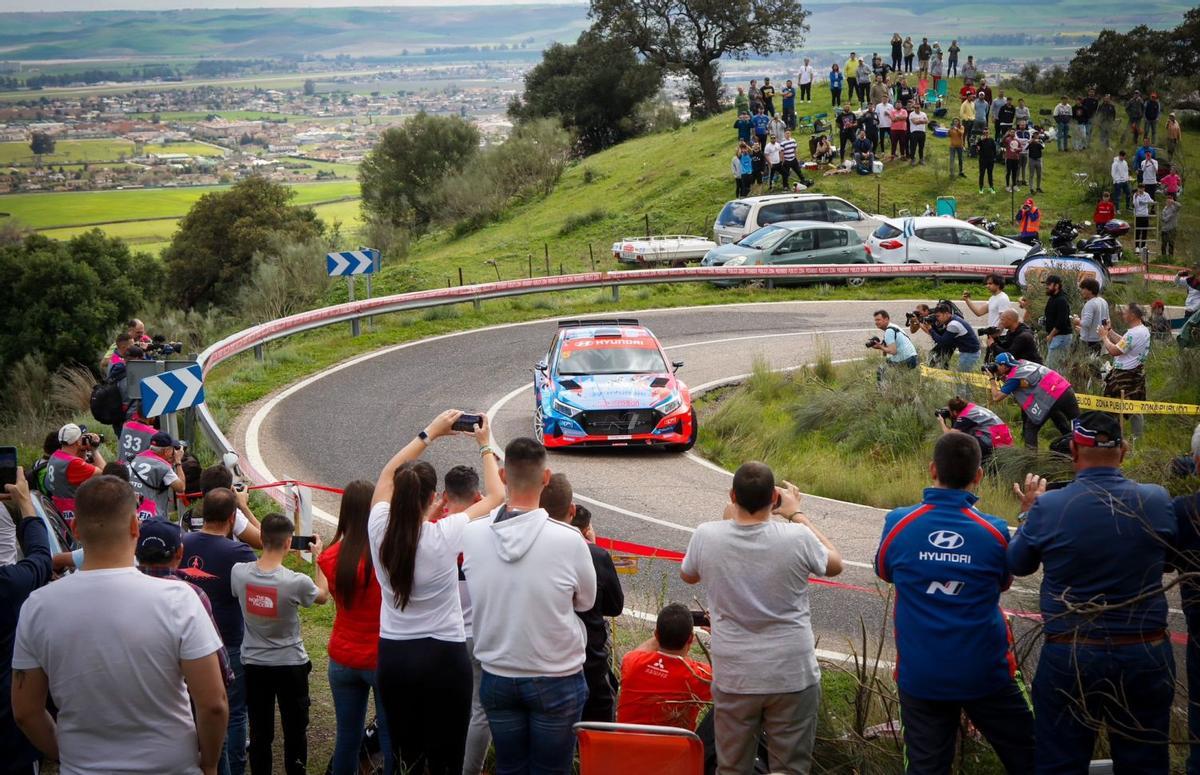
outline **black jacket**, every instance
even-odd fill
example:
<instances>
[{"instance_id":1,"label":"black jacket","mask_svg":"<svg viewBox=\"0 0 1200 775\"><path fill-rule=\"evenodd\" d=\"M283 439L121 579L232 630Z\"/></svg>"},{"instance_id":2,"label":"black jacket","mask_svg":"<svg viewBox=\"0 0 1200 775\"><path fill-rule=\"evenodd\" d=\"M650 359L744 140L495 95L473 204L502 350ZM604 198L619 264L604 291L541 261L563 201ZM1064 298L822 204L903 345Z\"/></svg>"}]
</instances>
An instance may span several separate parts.
<instances>
[{"instance_id":1,"label":"black jacket","mask_svg":"<svg viewBox=\"0 0 1200 775\"><path fill-rule=\"evenodd\" d=\"M1042 358L1038 349L1037 339L1029 326L1023 323L1019 323L1017 329L1012 332L1006 332L996 338L995 347L995 354L1002 352L1008 352L1018 359L1030 361L1041 364Z\"/></svg>"},{"instance_id":2,"label":"black jacket","mask_svg":"<svg viewBox=\"0 0 1200 775\"><path fill-rule=\"evenodd\" d=\"M16 525L17 537L25 558L17 563L0 568L0 697L5 698L0 704L0 752L3 752L4 766L26 765L39 759L40 755L15 724L12 713L11 696L12 662L19 609L32 592L48 583L52 574L52 558L48 536L44 525L39 518L25 518ZM8 513L2 513L0 519L8 519Z\"/></svg>"},{"instance_id":3,"label":"black jacket","mask_svg":"<svg viewBox=\"0 0 1200 775\"><path fill-rule=\"evenodd\" d=\"M624 597L618 574L608 551L593 544L588 545L598 581L595 603L591 609L577 614L584 623L587 635L586 653L584 671L607 669L609 655L608 630L605 617L616 617L624 611Z\"/></svg>"},{"instance_id":4,"label":"black jacket","mask_svg":"<svg viewBox=\"0 0 1200 775\"><path fill-rule=\"evenodd\" d=\"M1044 329L1047 334L1056 329L1059 335L1074 333L1070 317L1071 315L1069 303L1064 292L1061 292L1053 296L1048 296L1044 314L1045 319Z\"/></svg>"}]
</instances>

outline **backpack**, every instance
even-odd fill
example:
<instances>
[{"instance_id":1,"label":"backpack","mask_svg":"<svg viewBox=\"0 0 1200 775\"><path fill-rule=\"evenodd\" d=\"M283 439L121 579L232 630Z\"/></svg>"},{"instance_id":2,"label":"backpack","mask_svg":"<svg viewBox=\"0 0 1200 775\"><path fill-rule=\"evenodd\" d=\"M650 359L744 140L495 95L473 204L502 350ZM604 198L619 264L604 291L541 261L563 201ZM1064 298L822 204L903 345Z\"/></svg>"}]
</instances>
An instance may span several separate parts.
<instances>
[{"instance_id":1,"label":"backpack","mask_svg":"<svg viewBox=\"0 0 1200 775\"><path fill-rule=\"evenodd\" d=\"M124 421L124 409L122 392L119 384L125 377L126 368L123 363L114 365L105 379L94 386L90 396L90 409L93 416L98 422L109 425L115 425Z\"/></svg>"}]
</instances>

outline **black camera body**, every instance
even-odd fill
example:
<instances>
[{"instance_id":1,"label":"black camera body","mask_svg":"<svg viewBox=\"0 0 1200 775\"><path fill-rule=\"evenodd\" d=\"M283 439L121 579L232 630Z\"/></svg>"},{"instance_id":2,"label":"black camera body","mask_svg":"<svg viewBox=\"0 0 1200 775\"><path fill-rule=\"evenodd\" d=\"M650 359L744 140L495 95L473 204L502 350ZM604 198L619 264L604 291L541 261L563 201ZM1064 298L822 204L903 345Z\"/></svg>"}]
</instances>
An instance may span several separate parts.
<instances>
[{"instance_id":1,"label":"black camera body","mask_svg":"<svg viewBox=\"0 0 1200 775\"><path fill-rule=\"evenodd\" d=\"M869 349L874 349L878 345L882 343L882 339L878 336L874 336L865 341L865 347Z\"/></svg>"},{"instance_id":2,"label":"black camera body","mask_svg":"<svg viewBox=\"0 0 1200 775\"><path fill-rule=\"evenodd\" d=\"M914 311L905 313L905 324L910 327L915 323L923 323L931 326L935 325L937 321L936 316L932 314L926 315Z\"/></svg>"},{"instance_id":3,"label":"black camera body","mask_svg":"<svg viewBox=\"0 0 1200 775\"><path fill-rule=\"evenodd\" d=\"M951 419L951 414L949 409L944 407L939 407L941 408L936 408L934 412L936 416L948 421Z\"/></svg>"},{"instance_id":4,"label":"black camera body","mask_svg":"<svg viewBox=\"0 0 1200 775\"><path fill-rule=\"evenodd\" d=\"M998 374L998 364L992 362L982 364L981 369L982 373L988 374L994 376Z\"/></svg>"},{"instance_id":5,"label":"black camera body","mask_svg":"<svg viewBox=\"0 0 1200 775\"><path fill-rule=\"evenodd\" d=\"M154 336L151 342L143 347L146 360L157 360L169 355L183 353L184 349L184 345L180 342L168 341L164 335L159 334Z\"/></svg>"},{"instance_id":6,"label":"black camera body","mask_svg":"<svg viewBox=\"0 0 1200 775\"><path fill-rule=\"evenodd\" d=\"M103 434L93 433L89 431L87 425L80 425L81 435L80 441L81 446L89 449L103 445L105 438ZM97 442L93 445L92 440L92 436L97 437Z\"/></svg>"},{"instance_id":7,"label":"black camera body","mask_svg":"<svg viewBox=\"0 0 1200 775\"><path fill-rule=\"evenodd\" d=\"M986 327L977 329L977 336L999 336L1003 333L1004 329L997 327Z\"/></svg>"}]
</instances>

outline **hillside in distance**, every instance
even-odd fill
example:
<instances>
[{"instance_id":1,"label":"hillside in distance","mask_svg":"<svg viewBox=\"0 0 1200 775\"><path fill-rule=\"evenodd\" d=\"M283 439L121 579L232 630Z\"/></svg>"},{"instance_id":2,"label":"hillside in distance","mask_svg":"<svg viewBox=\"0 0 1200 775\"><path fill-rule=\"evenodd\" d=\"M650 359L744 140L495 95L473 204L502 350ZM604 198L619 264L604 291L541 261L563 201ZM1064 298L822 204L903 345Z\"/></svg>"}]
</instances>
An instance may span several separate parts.
<instances>
[{"instance_id":1,"label":"hillside in distance","mask_svg":"<svg viewBox=\"0 0 1200 775\"><path fill-rule=\"evenodd\" d=\"M586 2L537 5L512 5L233 9L35 13L0 13L0 59L29 61L100 58L266 58L305 55L394 56L406 50L413 54L431 47L517 45L535 53L552 41L571 42L588 23ZM1002 4L989 0L870 0L849 5L842 0L811 0L804 4L812 13L805 49L815 52L844 52L849 48L884 51L892 31L947 43L953 38L977 46L1035 46L1045 52L1067 52L1091 39L1102 28L1125 30L1140 24L1161 28L1176 26L1192 3L1175 0L1145 0L1136 4L1118 0L1011 0ZM1016 54L1022 58L1042 55L1028 50Z\"/></svg>"}]
</instances>

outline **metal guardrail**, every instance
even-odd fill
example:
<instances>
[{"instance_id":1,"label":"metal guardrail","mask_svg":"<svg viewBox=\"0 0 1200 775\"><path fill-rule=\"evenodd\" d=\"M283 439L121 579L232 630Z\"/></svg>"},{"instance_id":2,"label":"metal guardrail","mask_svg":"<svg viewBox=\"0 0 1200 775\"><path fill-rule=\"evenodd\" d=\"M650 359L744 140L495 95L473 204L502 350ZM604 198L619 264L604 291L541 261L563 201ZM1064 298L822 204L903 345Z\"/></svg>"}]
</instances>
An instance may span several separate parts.
<instances>
[{"instance_id":1,"label":"metal guardrail","mask_svg":"<svg viewBox=\"0 0 1200 775\"><path fill-rule=\"evenodd\" d=\"M206 374L219 364L235 356L253 350L261 360L263 346L269 342L314 329L375 315L424 309L471 302L478 308L481 301L537 293L611 287L614 301L619 299L619 287L664 283L713 281L717 280L834 279L861 277L892 278L906 276L938 277L972 275L982 276L995 272L1011 275L1014 268L987 265L905 264L828 265L725 267L694 267L585 273L495 282L420 291L350 302L312 310L250 327L226 337L205 349L196 359ZM236 450L218 426L207 406L201 404L196 413L199 426L212 448L219 454ZM243 459L242 469L254 479L259 478Z\"/></svg>"}]
</instances>

